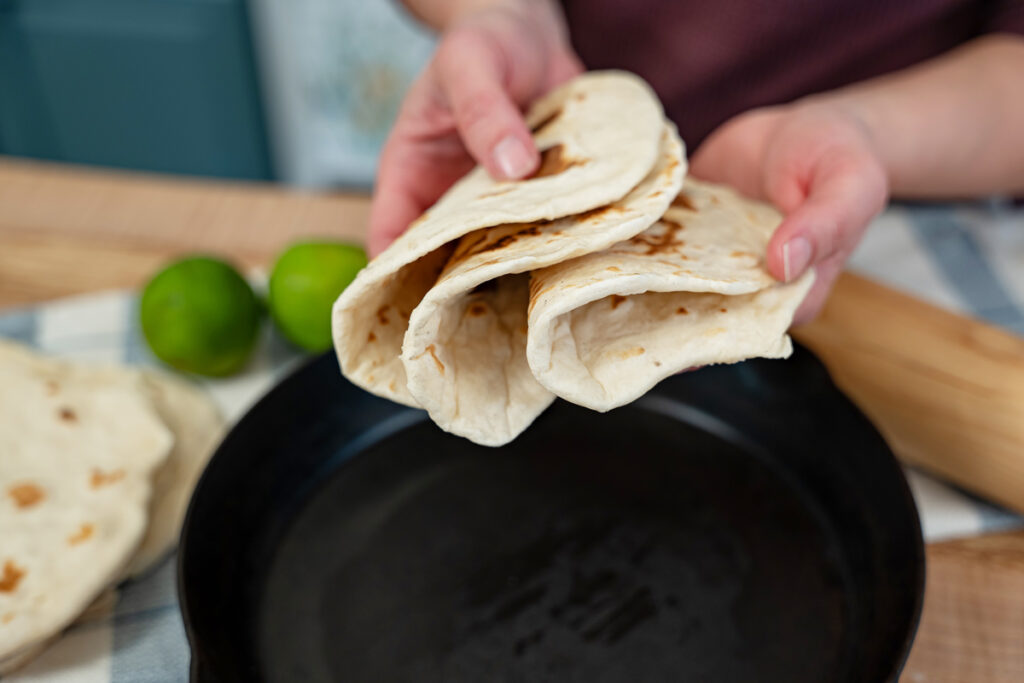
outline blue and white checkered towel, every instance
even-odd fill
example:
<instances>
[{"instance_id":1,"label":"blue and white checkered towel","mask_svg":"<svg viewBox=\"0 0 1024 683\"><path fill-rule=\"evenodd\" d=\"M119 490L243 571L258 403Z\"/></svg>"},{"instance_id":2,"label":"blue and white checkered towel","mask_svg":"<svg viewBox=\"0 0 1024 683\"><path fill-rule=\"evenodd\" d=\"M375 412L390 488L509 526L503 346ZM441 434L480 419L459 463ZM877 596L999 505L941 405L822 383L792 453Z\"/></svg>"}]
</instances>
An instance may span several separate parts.
<instances>
[{"instance_id":1,"label":"blue and white checkered towel","mask_svg":"<svg viewBox=\"0 0 1024 683\"><path fill-rule=\"evenodd\" d=\"M985 204L896 206L878 219L852 261L856 270L944 307L979 317L1024 335L1024 210L993 202ZM174 557L149 576L122 586L116 603L74 626L42 656L20 671L4 678L4 683L163 683L187 681L189 655L175 596ZM136 295L126 292L111 292L66 299L28 310L0 312L0 336L12 337L56 355L79 359L144 364L154 363L139 335L136 320ZM921 515L926 538L931 541L1024 526L1024 518L966 494L919 472L908 472ZM231 421L236 419L300 358L269 328L250 369L239 377L203 383Z\"/></svg>"}]
</instances>

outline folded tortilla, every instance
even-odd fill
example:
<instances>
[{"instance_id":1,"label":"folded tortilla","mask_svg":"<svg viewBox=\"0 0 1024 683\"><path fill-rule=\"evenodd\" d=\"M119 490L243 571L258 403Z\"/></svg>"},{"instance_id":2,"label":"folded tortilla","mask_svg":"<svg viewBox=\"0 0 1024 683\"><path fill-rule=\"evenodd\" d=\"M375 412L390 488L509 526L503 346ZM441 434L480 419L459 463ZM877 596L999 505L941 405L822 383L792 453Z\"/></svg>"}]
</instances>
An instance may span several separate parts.
<instances>
[{"instance_id":1,"label":"folded tortilla","mask_svg":"<svg viewBox=\"0 0 1024 683\"><path fill-rule=\"evenodd\" d=\"M793 348L786 332L814 277L811 272L787 285L773 280L762 263L768 241L782 216L770 206L741 197L731 189L687 178L681 192L663 218L643 233L607 249L535 271L531 274L527 348L528 365L540 384L558 396L591 409L605 411L635 400L665 377L695 366L735 362L753 357L788 358Z\"/></svg>"},{"instance_id":2,"label":"folded tortilla","mask_svg":"<svg viewBox=\"0 0 1024 683\"><path fill-rule=\"evenodd\" d=\"M659 157L664 124L662 108L653 92L640 78L621 72L596 72L576 78L537 101L526 116L542 155L542 165L532 178L520 181L495 181L479 167L458 182L383 253L371 262L334 303L333 334L340 365L345 376L368 391L407 405L419 405L409 388L400 354L410 314L440 275L459 238L479 229L501 225L549 221L594 210L620 200L647 176Z\"/></svg>"},{"instance_id":3,"label":"folded tortilla","mask_svg":"<svg viewBox=\"0 0 1024 683\"><path fill-rule=\"evenodd\" d=\"M538 174L524 181L494 181L480 168L461 180L388 249L366 267L334 304L333 331L342 372L354 383L385 398L426 409L439 427L492 447L513 440L558 396L596 410L607 410L635 399L667 375L693 366L790 355L792 346L786 332L813 279L812 273L784 286L772 278L762 263L767 243L782 217L770 206L744 198L727 188L684 178L686 163L683 145L648 87L633 76L612 72L583 75L537 102L527 116L544 159Z\"/></svg>"},{"instance_id":4,"label":"folded tortilla","mask_svg":"<svg viewBox=\"0 0 1024 683\"><path fill-rule=\"evenodd\" d=\"M555 220L504 225L472 232L461 239L438 279L411 314L401 353L410 393L441 428L485 445L501 445L515 438L550 404L554 397L534 379L526 360L528 278L521 274L609 247L646 229L662 216L681 186L685 168L685 153L673 125L664 128L659 159L646 178L622 199L592 211Z\"/></svg>"}]
</instances>

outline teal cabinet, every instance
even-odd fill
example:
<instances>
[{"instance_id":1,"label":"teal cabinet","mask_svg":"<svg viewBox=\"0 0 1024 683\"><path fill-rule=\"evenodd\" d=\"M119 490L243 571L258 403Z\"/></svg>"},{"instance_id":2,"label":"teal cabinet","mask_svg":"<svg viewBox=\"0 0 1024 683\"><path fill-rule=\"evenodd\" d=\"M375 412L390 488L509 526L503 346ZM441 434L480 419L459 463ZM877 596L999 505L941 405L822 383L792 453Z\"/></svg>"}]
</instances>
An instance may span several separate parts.
<instances>
[{"instance_id":1,"label":"teal cabinet","mask_svg":"<svg viewBox=\"0 0 1024 683\"><path fill-rule=\"evenodd\" d=\"M252 179L270 179L272 172L245 1L239 0L0 0L0 153L71 162L176 173Z\"/></svg>"}]
</instances>

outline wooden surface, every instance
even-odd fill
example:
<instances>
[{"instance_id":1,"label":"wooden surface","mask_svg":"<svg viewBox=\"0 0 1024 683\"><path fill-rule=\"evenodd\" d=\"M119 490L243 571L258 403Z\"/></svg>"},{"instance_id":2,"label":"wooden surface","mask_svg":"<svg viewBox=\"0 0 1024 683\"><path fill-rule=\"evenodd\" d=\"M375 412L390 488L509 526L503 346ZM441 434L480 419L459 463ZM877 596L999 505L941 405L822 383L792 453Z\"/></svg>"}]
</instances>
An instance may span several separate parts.
<instances>
[{"instance_id":1,"label":"wooden surface","mask_svg":"<svg viewBox=\"0 0 1024 683\"><path fill-rule=\"evenodd\" d=\"M331 235L360 240L366 222L367 202L363 197L290 193L270 186L211 183L73 169L0 159L0 307L33 303L78 292L139 286L160 263L178 254L201 251L222 253L246 265L265 265L282 245L300 236ZM839 383L875 420L900 456L1021 507L1024 487L1007 484L1024 475L1024 342L993 328L955 316L858 277L845 274L820 320L798 332L822 357ZM928 584L921 627L902 680L907 683L1017 683L1024 680L1024 533L1010 533L929 545Z\"/></svg>"},{"instance_id":2,"label":"wooden surface","mask_svg":"<svg viewBox=\"0 0 1024 683\"><path fill-rule=\"evenodd\" d=\"M818 320L796 331L796 336L814 350L829 367L836 382L867 412L902 459L1024 513L1024 338L943 310L862 278L847 276Z\"/></svg>"},{"instance_id":3,"label":"wooden surface","mask_svg":"<svg viewBox=\"0 0 1024 683\"><path fill-rule=\"evenodd\" d=\"M153 176L118 173L96 173L85 169L0 159L0 305L26 304L78 292L143 284L159 264L179 254L200 251L217 252L246 265L262 264L295 237L325 235L361 240L369 209L365 197L286 192L268 185L209 183L192 180L167 181Z\"/></svg>"}]
</instances>

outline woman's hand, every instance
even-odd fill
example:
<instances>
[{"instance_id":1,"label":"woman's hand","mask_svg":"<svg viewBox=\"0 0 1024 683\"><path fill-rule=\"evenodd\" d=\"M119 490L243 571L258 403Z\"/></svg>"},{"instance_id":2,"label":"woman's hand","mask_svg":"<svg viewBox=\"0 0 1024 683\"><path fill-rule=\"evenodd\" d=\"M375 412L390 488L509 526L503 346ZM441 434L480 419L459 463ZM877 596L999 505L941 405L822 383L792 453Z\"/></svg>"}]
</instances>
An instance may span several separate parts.
<instances>
[{"instance_id":1,"label":"woman's hand","mask_svg":"<svg viewBox=\"0 0 1024 683\"><path fill-rule=\"evenodd\" d=\"M383 149L370 216L369 248L372 256L378 254L477 162L498 179L519 179L531 173L539 163L539 156L519 108L582 71L581 64L570 48L561 12L551 0L507 0L472 10L454 19L445 31L432 60L407 93L395 125Z\"/></svg>"},{"instance_id":2,"label":"woman's hand","mask_svg":"<svg viewBox=\"0 0 1024 683\"><path fill-rule=\"evenodd\" d=\"M752 110L723 124L698 148L689 170L697 177L732 185L748 196L772 202L786 215L767 246L767 267L775 278L788 282L798 277L812 266L816 269L816 283L793 319L796 325L817 315L844 263L854 249L872 218L884 208L888 197L888 178L867 126L853 111L835 103L810 100L790 105Z\"/></svg>"}]
</instances>

